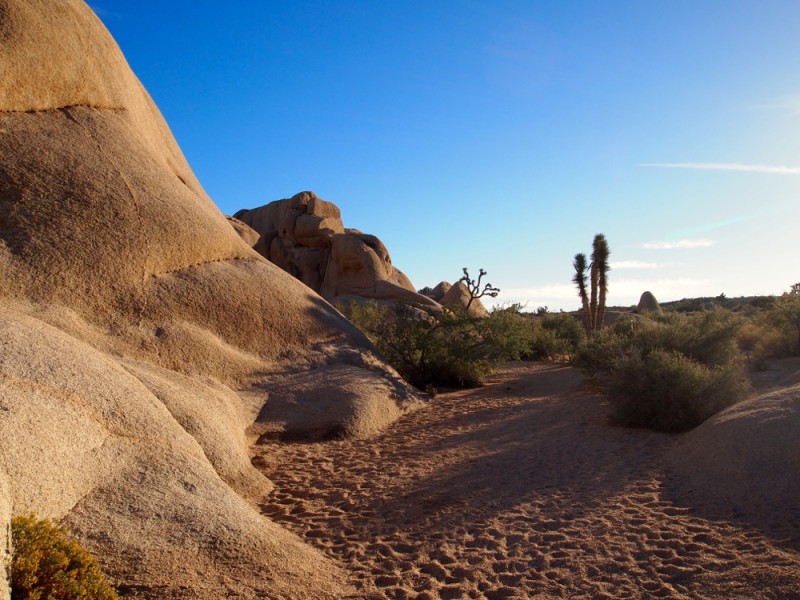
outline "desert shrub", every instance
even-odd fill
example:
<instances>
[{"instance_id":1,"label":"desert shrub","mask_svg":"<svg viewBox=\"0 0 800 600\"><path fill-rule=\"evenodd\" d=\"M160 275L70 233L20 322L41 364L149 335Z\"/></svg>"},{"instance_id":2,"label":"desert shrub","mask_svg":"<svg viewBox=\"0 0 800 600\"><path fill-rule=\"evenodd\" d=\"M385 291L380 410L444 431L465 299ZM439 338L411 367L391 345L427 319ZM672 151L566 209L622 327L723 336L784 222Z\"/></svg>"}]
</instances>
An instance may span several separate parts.
<instances>
[{"instance_id":1,"label":"desert shrub","mask_svg":"<svg viewBox=\"0 0 800 600\"><path fill-rule=\"evenodd\" d=\"M630 334L623 327L619 327L619 322L615 325L597 332L592 339L578 347L571 362L576 367L593 376L603 376L612 372L617 362L629 354L633 345Z\"/></svg>"},{"instance_id":2,"label":"desert shrub","mask_svg":"<svg viewBox=\"0 0 800 600\"><path fill-rule=\"evenodd\" d=\"M783 294L780 297L776 298L771 311L771 317L776 326L782 330L790 341L792 354L800 354L800 283L791 286L790 291Z\"/></svg>"},{"instance_id":3,"label":"desert shrub","mask_svg":"<svg viewBox=\"0 0 800 600\"><path fill-rule=\"evenodd\" d=\"M12 522L12 537L14 548L10 572L11 591L13 600L109 600L118 598L116 592L108 585L98 563L90 553L76 542L68 538L65 530L46 519L39 519L33 515L13 517Z\"/></svg>"},{"instance_id":4,"label":"desert shrub","mask_svg":"<svg viewBox=\"0 0 800 600\"><path fill-rule=\"evenodd\" d=\"M767 370L769 359L776 359L791 355L792 349L792 337L787 332L778 327L767 318L759 317L754 317L740 328L737 335L737 345L744 354L750 367L756 370Z\"/></svg>"},{"instance_id":5,"label":"desert shrub","mask_svg":"<svg viewBox=\"0 0 800 600\"><path fill-rule=\"evenodd\" d=\"M721 410L735 403L744 397L749 389L748 384L741 371L734 363L722 366L707 366L679 352L656 349L643 358L640 354L631 354L618 361L615 371L609 382L608 394L613 407L611 417L613 421L624 426L649 428L666 432L681 432L690 430Z\"/></svg>"},{"instance_id":6,"label":"desert shrub","mask_svg":"<svg viewBox=\"0 0 800 600\"><path fill-rule=\"evenodd\" d=\"M631 426L642 426L664 431L684 431L697 425L717 411L742 399L748 391L742 354L737 343L737 334L744 323L743 319L721 309L691 315L675 313L654 319L620 320L580 348L574 361L575 365L596 376L608 389L614 408L612 416L616 422Z\"/></svg>"},{"instance_id":7,"label":"desert shrub","mask_svg":"<svg viewBox=\"0 0 800 600\"><path fill-rule=\"evenodd\" d=\"M562 360L571 361L578 350L586 341L586 331L580 320L568 313L545 313L541 314L533 323L532 329L533 333L530 348L530 357L535 359Z\"/></svg>"},{"instance_id":8,"label":"desert shrub","mask_svg":"<svg viewBox=\"0 0 800 600\"><path fill-rule=\"evenodd\" d=\"M351 321L368 336L387 360L410 383L422 390L440 387L472 387L478 385L500 361L519 358L529 351L532 335L531 324L516 305L496 309L486 318L472 318L463 311L449 310L430 312L402 304L389 307L371 302L339 307Z\"/></svg>"},{"instance_id":9,"label":"desert shrub","mask_svg":"<svg viewBox=\"0 0 800 600\"><path fill-rule=\"evenodd\" d=\"M667 315L655 321L644 319L635 324L632 334L635 345L645 353L656 349L675 350L705 365L714 366L724 365L739 358L740 354L736 341L736 335L743 321L728 311L720 309L716 309L691 315L679 314Z\"/></svg>"}]
</instances>

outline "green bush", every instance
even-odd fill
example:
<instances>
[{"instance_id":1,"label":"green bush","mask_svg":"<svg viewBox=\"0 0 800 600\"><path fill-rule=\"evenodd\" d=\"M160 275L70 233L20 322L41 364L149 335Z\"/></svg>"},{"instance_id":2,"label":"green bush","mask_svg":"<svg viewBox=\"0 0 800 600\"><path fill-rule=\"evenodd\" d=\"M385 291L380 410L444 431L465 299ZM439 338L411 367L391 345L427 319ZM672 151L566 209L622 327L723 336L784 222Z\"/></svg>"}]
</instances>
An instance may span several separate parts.
<instances>
[{"instance_id":1,"label":"green bush","mask_svg":"<svg viewBox=\"0 0 800 600\"><path fill-rule=\"evenodd\" d=\"M783 294L775 300L771 313L772 320L786 335L791 345L791 352L794 354L800 354L800 283L791 286L790 291Z\"/></svg>"},{"instance_id":2,"label":"green bush","mask_svg":"<svg viewBox=\"0 0 800 600\"><path fill-rule=\"evenodd\" d=\"M691 315L674 313L653 320L644 318L620 321L598 334L578 351L573 364L594 375L607 386L613 406L612 418L617 423L673 432L691 429L718 411L744 398L749 389L744 373L742 353L737 345L737 334L745 320L721 308Z\"/></svg>"},{"instance_id":3,"label":"green bush","mask_svg":"<svg viewBox=\"0 0 800 600\"><path fill-rule=\"evenodd\" d=\"M586 331L580 320L570 313L552 313L542 312L533 322L533 335L530 345L530 357L535 359L558 360L565 359L570 362L586 341Z\"/></svg>"},{"instance_id":4,"label":"green bush","mask_svg":"<svg viewBox=\"0 0 800 600\"><path fill-rule=\"evenodd\" d=\"M749 388L746 380L735 364L709 367L675 351L654 350L645 357L634 353L619 361L610 380L608 394L613 407L612 420L621 425L633 427L646 427L665 432L682 432L692 429L721 410L737 402L745 396Z\"/></svg>"},{"instance_id":5,"label":"green bush","mask_svg":"<svg viewBox=\"0 0 800 600\"><path fill-rule=\"evenodd\" d=\"M14 549L10 572L11 591L13 600L117 600L117 594L107 583L98 563L89 552L74 541L69 539L65 530L46 519L39 519L32 515L13 517L12 522L12 538Z\"/></svg>"},{"instance_id":6,"label":"green bush","mask_svg":"<svg viewBox=\"0 0 800 600\"><path fill-rule=\"evenodd\" d=\"M441 312L430 312L402 304L389 307L370 302L339 307L344 314L369 337L386 359L409 383L423 390L439 387L473 387L481 384L482 380L500 361L519 358L529 352L533 330L530 320L522 314L518 305L495 309L487 318L474 318L461 311L447 309Z\"/></svg>"}]
</instances>

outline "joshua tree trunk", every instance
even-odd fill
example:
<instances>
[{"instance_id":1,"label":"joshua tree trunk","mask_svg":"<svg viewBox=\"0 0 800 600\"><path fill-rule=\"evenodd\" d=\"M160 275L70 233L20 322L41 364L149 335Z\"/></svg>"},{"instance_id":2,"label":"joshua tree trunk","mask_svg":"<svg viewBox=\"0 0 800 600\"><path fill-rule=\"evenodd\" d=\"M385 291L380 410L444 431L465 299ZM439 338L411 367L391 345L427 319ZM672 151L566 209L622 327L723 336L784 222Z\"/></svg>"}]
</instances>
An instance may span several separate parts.
<instances>
[{"instance_id":1,"label":"joshua tree trunk","mask_svg":"<svg viewBox=\"0 0 800 600\"><path fill-rule=\"evenodd\" d=\"M573 266L575 270L575 274L572 281L577 285L579 296L581 299L584 316L585 328L591 337L591 327L592 315L586 288L587 279L586 270L586 256L581 253L575 255Z\"/></svg>"},{"instance_id":2,"label":"joshua tree trunk","mask_svg":"<svg viewBox=\"0 0 800 600\"><path fill-rule=\"evenodd\" d=\"M593 244L592 265L597 271L597 283L599 299L597 308L594 316L595 320L594 326L595 330L600 330L603 326L606 304L606 300L608 288L607 275L610 268L608 260L610 253L607 242L603 234L596 234Z\"/></svg>"},{"instance_id":3,"label":"joshua tree trunk","mask_svg":"<svg viewBox=\"0 0 800 600\"><path fill-rule=\"evenodd\" d=\"M591 331L597 331L597 320L598 292L597 288L598 280L598 270L594 260L594 254L593 259L590 269L590 283L591 289L590 312L590 327Z\"/></svg>"},{"instance_id":4,"label":"joshua tree trunk","mask_svg":"<svg viewBox=\"0 0 800 600\"><path fill-rule=\"evenodd\" d=\"M592 262L589 268L590 298L587 294L586 256L582 253L576 254L573 263L575 271L573 281L577 286L582 305L587 334L591 339L593 332L602 329L604 320L608 287L607 274L610 269L608 259L610 253L607 242L603 234L596 234L593 244Z\"/></svg>"}]
</instances>

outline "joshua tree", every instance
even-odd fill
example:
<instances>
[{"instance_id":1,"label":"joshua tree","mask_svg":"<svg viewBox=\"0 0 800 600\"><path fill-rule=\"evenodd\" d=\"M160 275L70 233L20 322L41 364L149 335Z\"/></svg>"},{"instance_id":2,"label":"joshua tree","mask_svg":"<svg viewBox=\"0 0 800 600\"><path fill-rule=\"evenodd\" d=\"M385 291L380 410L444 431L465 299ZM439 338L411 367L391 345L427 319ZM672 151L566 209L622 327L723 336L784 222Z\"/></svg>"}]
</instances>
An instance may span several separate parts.
<instances>
[{"instance_id":1,"label":"joshua tree","mask_svg":"<svg viewBox=\"0 0 800 600\"><path fill-rule=\"evenodd\" d=\"M465 266L463 269L464 276L458 281L464 282L470 295L466 308L467 311L474 300L479 299L484 296L496 297L500 292L499 288L493 287L490 283L486 283L482 290L481 287L481 280L487 273L482 267L479 271L479 276L477 280L470 279L468 270Z\"/></svg>"},{"instance_id":2,"label":"joshua tree","mask_svg":"<svg viewBox=\"0 0 800 600\"><path fill-rule=\"evenodd\" d=\"M603 234L597 234L593 242L592 265L592 272L597 272L597 283L599 299L598 305L594 317L594 330L599 330L603 328L608 288L607 274L610 269L608 260L610 253L607 242Z\"/></svg>"},{"instance_id":3,"label":"joshua tree","mask_svg":"<svg viewBox=\"0 0 800 600\"><path fill-rule=\"evenodd\" d=\"M576 254L573 262L573 266L576 271L572 281L578 286L578 292L582 302L582 306L584 313L584 321L587 325L587 330L589 333L592 329L588 326L592 321L592 314L586 288L587 280L586 270L587 270L586 256L582 253Z\"/></svg>"},{"instance_id":4,"label":"joshua tree","mask_svg":"<svg viewBox=\"0 0 800 600\"><path fill-rule=\"evenodd\" d=\"M603 325L608 287L607 274L610 269L608 261L610 253L604 234L596 234L593 243L592 261L589 267L589 275L590 291L587 295L587 266L586 257L583 253L576 254L573 263L575 274L572 281L577 285L579 297L581 298L587 332L591 338L593 332L601 329Z\"/></svg>"}]
</instances>

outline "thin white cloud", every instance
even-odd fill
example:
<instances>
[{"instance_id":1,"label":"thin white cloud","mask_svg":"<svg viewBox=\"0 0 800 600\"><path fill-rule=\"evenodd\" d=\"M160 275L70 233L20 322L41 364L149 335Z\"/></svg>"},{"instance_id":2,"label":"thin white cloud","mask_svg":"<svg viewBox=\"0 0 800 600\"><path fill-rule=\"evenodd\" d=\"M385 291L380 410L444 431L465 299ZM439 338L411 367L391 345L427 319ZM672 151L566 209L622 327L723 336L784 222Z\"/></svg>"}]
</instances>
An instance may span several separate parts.
<instances>
[{"instance_id":1,"label":"thin white cloud","mask_svg":"<svg viewBox=\"0 0 800 600\"><path fill-rule=\"evenodd\" d=\"M648 242L643 244L642 247L646 249L668 250L671 249L688 249L710 247L714 245L714 241L706 239L681 239L683 240Z\"/></svg>"},{"instance_id":2,"label":"thin white cloud","mask_svg":"<svg viewBox=\"0 0 800 600\"><path fill-rule=\"evenodd\" d=\"M611 262L610 266L612 270L637 269L657 269L663 266L661 263L651 262L647 262L632 260L624 261Z\"/></svg>"},{"instance_id":3,"label":"thin white cloud","mask_svg":"<svg viewBox=\"0 0 800 600\"><path fill-rule=\"evenodd\" d=\"M681 163L647 163L640 165L646 167L676 169L726 171L773 174L788 175L796 175L800 174L800 167L795 167L780 165L767 165L757 164L735 163L689 162Z\"/></svg>"}]
</instances>

